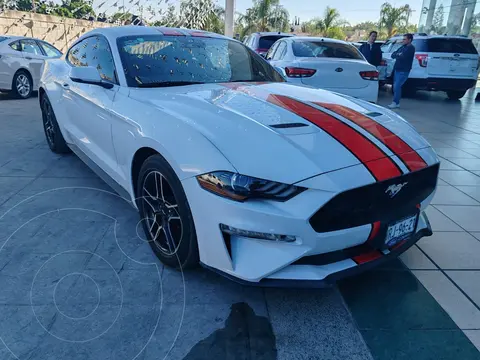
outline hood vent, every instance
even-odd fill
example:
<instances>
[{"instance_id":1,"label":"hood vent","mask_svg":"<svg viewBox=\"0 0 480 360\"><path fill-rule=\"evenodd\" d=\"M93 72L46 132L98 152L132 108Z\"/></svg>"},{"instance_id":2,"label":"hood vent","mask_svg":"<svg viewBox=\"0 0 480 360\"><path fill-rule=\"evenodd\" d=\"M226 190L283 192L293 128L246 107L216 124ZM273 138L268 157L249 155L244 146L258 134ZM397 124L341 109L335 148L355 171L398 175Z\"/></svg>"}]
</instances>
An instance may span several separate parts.
<instances>
[{"instance_id":1,"label":"hood vent","mask_svg":"<svg viewBox=\"0 0 480 360\"><path fill-rule=\"evenodd\" d=\"M285 124L280 124L270 125L270 127L278 129L294 128L305 127L310 125L303 123L287 123Z\"/></svg>"}]
</instances>

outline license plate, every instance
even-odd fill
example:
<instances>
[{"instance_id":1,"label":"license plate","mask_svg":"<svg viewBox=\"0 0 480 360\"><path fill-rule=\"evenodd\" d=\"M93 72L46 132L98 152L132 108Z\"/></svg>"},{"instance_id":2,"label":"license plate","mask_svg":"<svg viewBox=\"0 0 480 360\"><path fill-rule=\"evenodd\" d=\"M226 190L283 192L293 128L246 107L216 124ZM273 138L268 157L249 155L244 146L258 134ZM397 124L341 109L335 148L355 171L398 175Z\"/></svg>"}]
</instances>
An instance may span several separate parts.
<instances>
[{"instance_id":1,"label":"license plate","mask_svg":"<svg viewBox=\"0 0 480 360\"><path fill-rule=\"evenodd\" d=\"M387 236L385 242L386 245L390 247L407 238L414 232L416 223L417 215L409 217L389 226L387 230Z\"/></svg>"}]
</instances>

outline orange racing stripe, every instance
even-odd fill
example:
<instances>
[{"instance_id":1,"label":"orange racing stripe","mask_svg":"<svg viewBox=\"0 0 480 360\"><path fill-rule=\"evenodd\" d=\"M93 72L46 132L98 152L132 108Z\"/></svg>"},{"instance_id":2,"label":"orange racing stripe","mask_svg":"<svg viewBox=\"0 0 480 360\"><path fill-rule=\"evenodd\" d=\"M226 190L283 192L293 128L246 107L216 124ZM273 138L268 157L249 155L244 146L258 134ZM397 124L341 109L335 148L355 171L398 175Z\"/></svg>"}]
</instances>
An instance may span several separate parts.
<instances>
[{"instance_id":1,"label":"orange racing stripe","mask_svg":"<svg viewBox=\"0 0 480 360\"><path fill-rule=\"evenodd\" d=\"M365 115L359 112L344 106L338 104L315 102L315 104L325 108L351 121L365 130L376 138L402 160L406 167L411 171L419 170L427 167L427 164L414 149L410 147L407 143L398 136L384 126Z\"/></svg>"},{"instance_id":2,"label":"orange racing stripe","mask_svg":"<svg viewBox=\"0 0 480 360\"><path fill-rule=\"evenodd\" d=\"M303 118L319 127L339 142L353 154L370 172L377 181L381 181L402 175L401 171L395 162L370 140L352 127L332 116L312 106L285 96L279 95L270 95L267 99L268 102L275 104Z\"/></svg>"}]
</instances>

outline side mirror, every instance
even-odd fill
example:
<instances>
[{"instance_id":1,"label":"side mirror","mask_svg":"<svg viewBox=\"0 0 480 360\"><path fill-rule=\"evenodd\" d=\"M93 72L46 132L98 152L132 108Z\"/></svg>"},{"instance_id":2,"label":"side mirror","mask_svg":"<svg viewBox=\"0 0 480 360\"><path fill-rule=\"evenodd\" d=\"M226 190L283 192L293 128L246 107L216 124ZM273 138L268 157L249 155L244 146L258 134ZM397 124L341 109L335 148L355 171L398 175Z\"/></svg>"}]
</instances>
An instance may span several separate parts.
<instances>
[{"instance_id":1,"label":"side mirror","mask_svg":"<svg viewBox=\"0 0 480 360\"><path fill-rule=\"evenodd\" d=\"M82 83L87 84L97 85L107 89L113 88L113 84L110 83L103 80L95 67L89 66L84 67L73 67L70 71L70 79L74 82Z\"/></svg>"}]
</instances>

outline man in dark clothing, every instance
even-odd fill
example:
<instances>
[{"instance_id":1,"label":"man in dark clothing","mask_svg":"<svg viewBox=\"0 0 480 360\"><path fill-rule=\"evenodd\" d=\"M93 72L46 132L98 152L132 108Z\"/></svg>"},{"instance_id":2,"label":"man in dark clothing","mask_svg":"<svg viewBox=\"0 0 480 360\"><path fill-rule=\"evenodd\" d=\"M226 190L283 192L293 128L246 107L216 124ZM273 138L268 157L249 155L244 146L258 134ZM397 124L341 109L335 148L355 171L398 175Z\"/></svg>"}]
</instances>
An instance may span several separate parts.
<instances>
[{"instance_id":1,"label":"man in dark clothing","mask_svg":"<svg viewBox=\"0 0 480 360\"><path fill-rule=\"evenodd\" d=\"M378 35L376 31L371 31L367 43L362 44L359 49L366 59L370 64L376 67L380 66L382 58L382 52L379 44L376 44L377 35Z\"/></svg>"},{"instance_id":2,"label":"man in dark clothing","mask_svg":"<svg viewBox=\"0 0 480 360\"><path fill-rule=\"evenodd\" d=\"M393 71L394 71L394 76L393 89L394 93L393 102L388 106L393 109L399 107L400 100L402 87L407 80L412 67L413 61L415 54L415 48L412 44L413 38L413 34L405 34L403 38L403 45L397 50L392 54L392 58L396 59Z\"/></svg>"}]
</instances>

